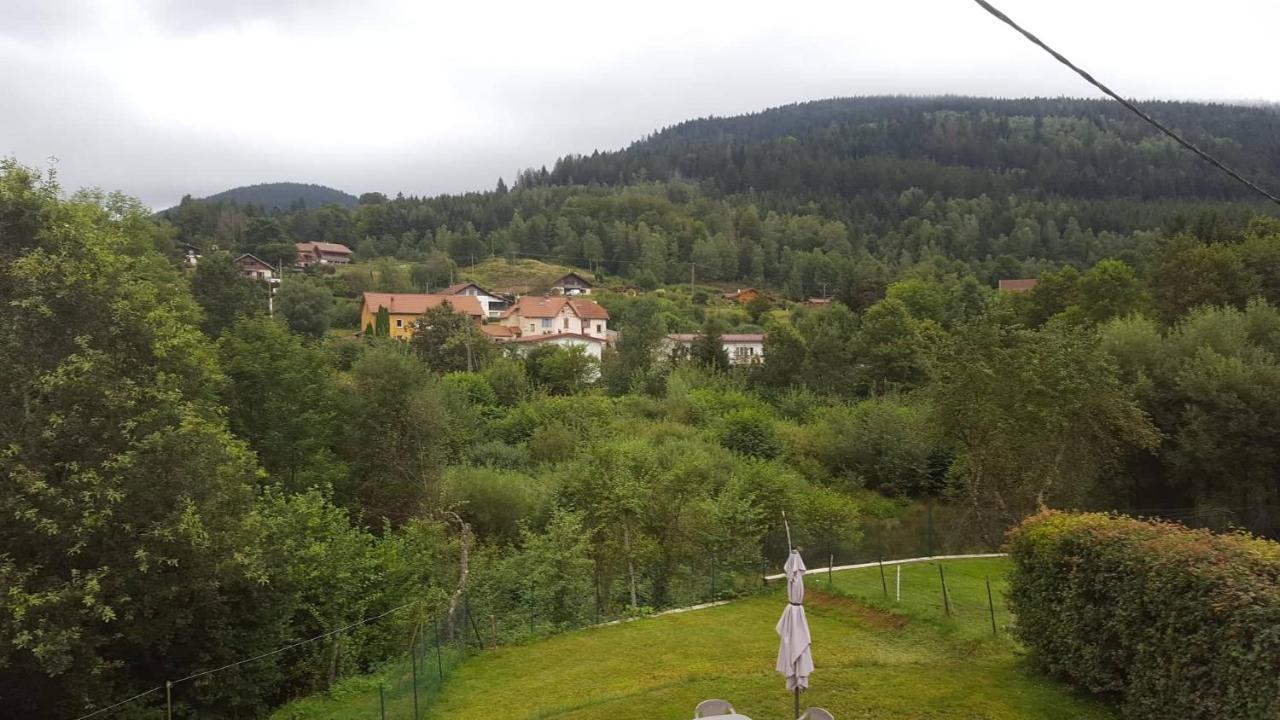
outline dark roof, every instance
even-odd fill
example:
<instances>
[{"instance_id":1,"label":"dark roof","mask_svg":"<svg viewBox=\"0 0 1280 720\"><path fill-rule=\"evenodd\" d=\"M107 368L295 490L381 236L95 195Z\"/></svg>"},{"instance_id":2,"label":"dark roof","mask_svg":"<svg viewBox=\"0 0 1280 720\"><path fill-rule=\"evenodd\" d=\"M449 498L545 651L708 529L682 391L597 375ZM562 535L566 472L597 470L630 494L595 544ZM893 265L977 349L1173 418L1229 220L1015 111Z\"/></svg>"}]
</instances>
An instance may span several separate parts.
<instances>
[{"instance_id":1,"label":"dark roof","mask_svg":"<svg viewBox=\"0 0 1280 720\"><path fill-rule=\"evenodd\" d=\"M552 287L563 285L571 278L576 278L579 284L588 287L593 287L592 283L588 281L580 275L574 272L570 272L555 281L552 285Z\"/></svg>"},{"instance_id":2,"label":"dark roof","mask_svg":"<svg viewBox=\"0 0 1280 720\"><path fill-rule=\"evenodd\" d=\"M457 295L462 293L462 291L469 287L474 287L483 294L493 296L493 293L473 282L462 282L450 286L439 291L438 294L451 295Z\"/></svg>"},{"instance_id":3,"label":"dark roof","mask_svg":"<svg viewBox=\"0 0 1280 720\"><path fill-rule=\"evenodd\" d=\"M243 253L234 260L240 264L244 264L240 262L247 258L259 265L273 271L276 269L273 266L250 253Z\"/></svg>"}]
</instances>

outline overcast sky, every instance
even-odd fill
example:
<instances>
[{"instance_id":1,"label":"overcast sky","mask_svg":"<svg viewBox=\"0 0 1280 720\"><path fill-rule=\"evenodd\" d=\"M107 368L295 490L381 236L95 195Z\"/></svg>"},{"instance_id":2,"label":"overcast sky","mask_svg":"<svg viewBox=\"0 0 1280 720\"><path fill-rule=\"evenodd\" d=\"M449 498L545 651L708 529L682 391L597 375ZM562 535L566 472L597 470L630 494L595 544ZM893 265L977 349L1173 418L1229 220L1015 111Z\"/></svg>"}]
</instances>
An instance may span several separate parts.
<instances>
[{"instance_id":1,"label":"overcast sky","mask_svg":"<svg viewBox=\"0 0 1280 720\"><path fill-rule=\"evenodd\" d=\"M777 0L765 3L650 0L644 3L528 1L507 3L380 0L0 0L0 154L45 167L53 156L64 186L121 189L157 208L238 185L285 180L321 183L352 192L427 194L485 189L522 167L550 164L560 155L618 148L657 128L697 116L738 114L796 101L857 94L1095 95L1084 82L967 0ZM1134 97L1280 101L1274 44L1280 17L1279 0L995 0L998 6L1116 89Z\"/></svg>"}]
</instances>

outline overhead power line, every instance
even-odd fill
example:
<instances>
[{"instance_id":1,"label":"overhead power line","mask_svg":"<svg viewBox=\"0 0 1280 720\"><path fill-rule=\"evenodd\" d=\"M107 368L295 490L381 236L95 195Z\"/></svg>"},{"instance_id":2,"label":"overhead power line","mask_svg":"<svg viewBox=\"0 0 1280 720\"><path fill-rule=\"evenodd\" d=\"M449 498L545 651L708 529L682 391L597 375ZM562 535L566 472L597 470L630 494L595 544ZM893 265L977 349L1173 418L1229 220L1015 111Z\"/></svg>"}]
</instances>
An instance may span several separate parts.
<instances>
[{"instance_id":1,"label":"overhead power line","mask_svg":"<svg viewBox=\"0 0 1280 720\"><path fill-rule=\"evenodd\" d=\"M1233 170L1171 129L1167 127L1096 79L1088 72L1079 67L985 0L973 0L981 7L995 17L1008 25L1051 55L1058 61L1075 72L1088 82L1181 145L1258 194L1279 205L1280 198Z\"/></svg>"}]
</instances>

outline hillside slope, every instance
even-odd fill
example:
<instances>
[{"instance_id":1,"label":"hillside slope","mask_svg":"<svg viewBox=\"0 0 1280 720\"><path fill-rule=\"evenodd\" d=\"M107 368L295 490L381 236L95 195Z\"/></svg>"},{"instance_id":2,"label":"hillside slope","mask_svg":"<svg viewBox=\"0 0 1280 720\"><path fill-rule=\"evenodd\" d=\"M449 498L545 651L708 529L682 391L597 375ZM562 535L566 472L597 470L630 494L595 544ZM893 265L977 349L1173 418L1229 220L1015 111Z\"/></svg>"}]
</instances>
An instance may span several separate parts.
<instances>
[{"instance_id":1,"label":"hillside slope","mask_svg":"<svg viewBox=\"0 0 1280 720\"><path fill-rule=\"evenodd\" d=\"M892 97L840 98L794 104L736 117L695 119L667 128L620 151L562 158L545 179L531 174L523 179L553 183L627 183L639 178L668 179L677 176L712 181L725 192L780 191L808 196L828 193L846 196L868 191L900 191L912 187L962 196L1033 189L1076 198L1117 197L1231 199L1249 198L1247 191L1111 101L1072 99L1004 99L965 97ZM1143 107L1234 167L1270 187L1280 186L1280 111L1275 107L1154 101Z\"/></svg>"},{"instance_id":2,"label":"hillside slope","mask_svg":"<svg viewBox=\"0 0 1280 720\"><path fill-rule=\"evenodd\" d=\"M298 203L302 203L305 208L315 209L324 205L333 204L354 208L358 202L357 197L346 192L322 185L291 182L274 182L237 187L200 199L210 204L225 203L234 203L240 205L258 205L270 212L274 207L283 210L295 209Z\"/></svg>"}]
</instances>

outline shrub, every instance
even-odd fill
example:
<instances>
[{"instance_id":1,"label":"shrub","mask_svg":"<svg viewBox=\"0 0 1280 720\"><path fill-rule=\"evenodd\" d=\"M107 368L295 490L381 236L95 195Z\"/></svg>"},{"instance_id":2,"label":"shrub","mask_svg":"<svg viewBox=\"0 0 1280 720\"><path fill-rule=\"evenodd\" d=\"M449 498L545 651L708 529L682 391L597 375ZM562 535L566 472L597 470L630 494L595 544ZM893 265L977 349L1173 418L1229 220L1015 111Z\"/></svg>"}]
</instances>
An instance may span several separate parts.
<instances>
[{"instance_id":1,"label":"shrub","mask_svg":"<svg viewBox=\"0 0 1280 720\"><path fill-rule=\"evenodd\" d=\"M1174 524L1103 515L1044 512L1026 520L1007 538L1014 564L1010 601L1018 619L1016 632L1044 668L1091 692L1119 695L1127 718L1169 718L1172 712L1187 720L1280 717L1280 544L1241 535L1219 535Z\"/></svg>"},{"instance_id":2,"label":"shrub","mask_svg":"<svg viewBox=\"0 0 1280 720\"><path fill-rule=\"evenodd\" d=\"M776 457L782 449L778 436L773 427L773 421L766 413L751 409L743 409L731 413L724 418L720 436L720 441L723 446L736 453L748 456L767 459Z\"/></svg>"}]
</instances>

